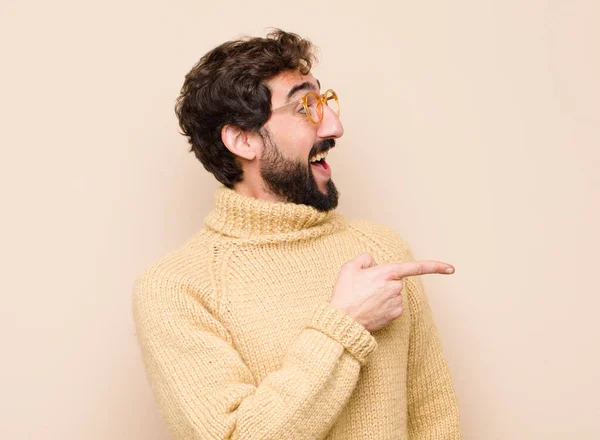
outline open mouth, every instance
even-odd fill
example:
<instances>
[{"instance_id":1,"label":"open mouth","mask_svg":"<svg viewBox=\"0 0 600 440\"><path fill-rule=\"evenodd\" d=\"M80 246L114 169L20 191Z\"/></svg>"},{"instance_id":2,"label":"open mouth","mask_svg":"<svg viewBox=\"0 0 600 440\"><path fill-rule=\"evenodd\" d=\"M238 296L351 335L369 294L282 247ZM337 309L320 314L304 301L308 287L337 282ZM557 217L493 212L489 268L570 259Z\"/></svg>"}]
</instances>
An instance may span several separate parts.
<instances>
[{"instance_id":1,"label":"open mouth","mask_svg":"<svg viewBox=\"0 0 600 440\"><path fill-rule=\"evenodd\" d=\"M318 167L321 167L325 169L329 169L329 166L325 160L328 154L329 150L327 150L317 154L312 157L311 157L310 161L311 165Z\"/></svg>"}]
</instances>

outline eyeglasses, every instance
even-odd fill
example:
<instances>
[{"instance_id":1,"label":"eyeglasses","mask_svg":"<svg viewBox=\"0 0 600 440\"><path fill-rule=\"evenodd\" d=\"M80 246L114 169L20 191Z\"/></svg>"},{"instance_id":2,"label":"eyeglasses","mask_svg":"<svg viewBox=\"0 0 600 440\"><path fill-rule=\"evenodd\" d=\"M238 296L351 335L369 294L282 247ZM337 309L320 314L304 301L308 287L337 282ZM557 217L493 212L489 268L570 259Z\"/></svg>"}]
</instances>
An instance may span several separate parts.
<instances>
[{"instance_id":1,"label":"eyeglasses","mask_svg":"<svg viewBox=\"0 0 600 440\"><path fill-rule=\"evenodd\" d=\"M299 106L298 112L305 114L312 123L317 124L322 121L324 113L324 105L326 105L334 110L334 111L339 117L340 111L339 102L337 94L332 90L330 89L322 94L317 93L312 91L307 93L301 98L298 100L272 110L272 113L295 105Z\"/></svg>"}]
</instances>

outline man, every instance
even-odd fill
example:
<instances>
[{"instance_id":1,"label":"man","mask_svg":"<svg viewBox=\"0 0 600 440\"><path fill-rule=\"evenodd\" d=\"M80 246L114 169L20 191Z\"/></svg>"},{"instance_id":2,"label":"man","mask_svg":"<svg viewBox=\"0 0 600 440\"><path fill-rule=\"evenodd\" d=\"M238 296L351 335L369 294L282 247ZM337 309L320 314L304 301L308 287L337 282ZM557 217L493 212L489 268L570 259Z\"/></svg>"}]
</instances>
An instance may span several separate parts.
<instances>
[{"instance_id":1,"label":"man","mask_svg":"<svg viewBox=\"0 0 600 440\"><path fill-rule=\"evenodd\" d=\"M433 261L414 261L407 245L392 229L364 220L347 220L335 211L339 196L325 158L343 132L336 93L331 90L321 93L319 82L310 72L314 60L312 44L297 35L278 30L265 37L228 42L207 53L187 75L176 107L181 127L198 159L223 185L216 193L214 210L206 217L204 227L179 248L162 257L137 278L134 291L134 316L148 376L163 415L177 439L431 439L461 439L457 405L451 379L422 284L416 275L454 272L452 265Z\"/></svg>"}]
</instances>

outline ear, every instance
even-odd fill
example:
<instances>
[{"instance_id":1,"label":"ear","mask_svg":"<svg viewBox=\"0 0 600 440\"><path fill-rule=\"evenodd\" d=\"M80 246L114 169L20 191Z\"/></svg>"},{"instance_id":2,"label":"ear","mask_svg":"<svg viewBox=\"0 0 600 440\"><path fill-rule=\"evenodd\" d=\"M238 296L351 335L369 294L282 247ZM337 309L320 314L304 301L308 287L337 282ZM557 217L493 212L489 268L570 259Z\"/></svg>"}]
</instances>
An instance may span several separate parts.
<instances>
[{"instance_id":1,"label":"ear","mask_svg":"<svg viewBox=\"0 0 600 440\"><path fill-rule=\"evenodd\" d=\"M235 155L250 161L256 157L256 146L251 137L247 132L236 126L232 125L225 125L221 131L221 139L227 149Z\"/></svg>"}]
</instances>

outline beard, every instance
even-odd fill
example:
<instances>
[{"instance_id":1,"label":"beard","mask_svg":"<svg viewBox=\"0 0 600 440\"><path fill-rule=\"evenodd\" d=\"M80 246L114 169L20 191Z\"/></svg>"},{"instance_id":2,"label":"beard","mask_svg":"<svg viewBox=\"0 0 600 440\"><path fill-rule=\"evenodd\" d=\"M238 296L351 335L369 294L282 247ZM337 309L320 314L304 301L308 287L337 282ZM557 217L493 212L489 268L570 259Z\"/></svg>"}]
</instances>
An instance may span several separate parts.
<instances>
[{"instance_id":1,"label":"beard","mask_svg":"<svg viewBox=\"0 0 600 440\"><path fill-rule=\"evenodd\" d=\"M314 177L310 163L284 157L271 137L269 131L265 129L260 132L265 149L261 162L260 173L268 191L290 203L309 205L319 211L330 211L337 207L339 199L339 192L331 179L327 182L325 194L321 192ZM335 145L334 139L326 139L314 145L309 157L317 153Z\"/></svg>"}]
</instances>

